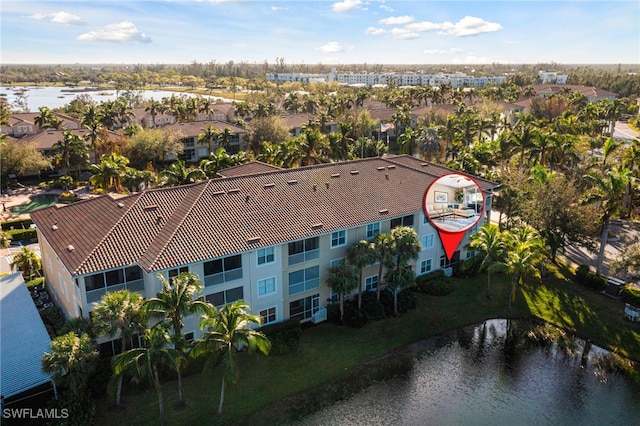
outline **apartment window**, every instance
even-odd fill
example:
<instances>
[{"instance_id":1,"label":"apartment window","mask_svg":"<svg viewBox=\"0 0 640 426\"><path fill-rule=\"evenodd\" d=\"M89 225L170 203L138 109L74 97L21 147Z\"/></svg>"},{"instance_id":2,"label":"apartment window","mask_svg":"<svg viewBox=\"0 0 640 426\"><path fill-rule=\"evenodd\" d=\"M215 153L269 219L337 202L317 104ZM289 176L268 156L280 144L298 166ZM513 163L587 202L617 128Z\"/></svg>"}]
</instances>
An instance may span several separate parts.
<instances>
[{"instance_id":1,"label":"apartment window","mask_svg":"<svg viewBox=\"0 0 640 426\"><path fill-rule=\"evenodd\" d=\"M258 265L262 265L272 263L275 261L275 250L273 246L269 247L267 247L259 249L258 248L257 255L257 263Z\"/></svg>"},{"instance_id":2,"label":"apartment window","mask_svg":"<svg viewBox=\"0 0 640 426\"><path fill-rule=\"evenodd\" d=\"M468 250L466 253L466 258L468 259L474 257L476 255L476 251L474 250Z\"/></svg>"},{"instance_id":3,"label":"apartment window","mask_svg":"<svg viewBox=\"0 0 640 426\"><path fill-rule=\"evenodd\" d=\"M276 293L276 277L270 277L265 279L258 281L258 296L264 296L270 294Z\"/></svg>"},{"instance_id":4,"label":"apartment window","mask_svg":"<svg viewBox=\"0 0 640 426\"><path fill-rule=\"evenodd\" d=\"M269 324L275 322L277 318L276 315L276 307L272 307L261 311L260 312L259 314L261 318L261 325L264 325Z\"/></svg>"},{"instance_id":5,"label":"apartment window","mask_svg":"<svg viewBox=\"0 0 640 426\"><path fill-rule=\"evenodd\" d=\"M178 276L183 273L188 273L189 271L188 267L182 267L178 268L175 268L168 271L168 274L169 280Z\"/></svg>"},{"instance_id":6,"label":"apartment window","mask_svg":"<svg viewBox=\"0 0 640 426\"><path fill-rule=\"evenodd\" d=\"M413 227L414 221L414 216L412 215L408 215L400 218L396 218L391 220L391 229L393 229L400 226Z\"/></svg>"},{"instance_id":7,"label":"apartment window","mask_svg":"<svg viewBox=\"0 0 640 426\"><path fill-rule=\"evenodd\" d=\"M335 259L334 259L330 261L330 267L338 267L344 264L345 262L345 258L343 257Z\"/></svg>"},{"instance_id":8,"label":"apartment window","mask_svg":"<svg viewBox=\"0 0 640 426\"><path fill-rule=\"evenodd\" d=\"M372 239L376 237L376 236L380 234L380 222L376 222L374 223L368 224L366 228L366 239Z\"/></svg>"},{"instance_id":9,"label":"apartment window","mask_svg":"<svg viewBox=\"0 0 640 426\"><path fill-rule=\"evenodd\" d=\"M331 235L331 246L332 248L344 246L346 245L346 230L342 230L334 232Z\"/></svg>"},{"instance_id":10,"label":"apartment window","mask_svg":"<svg viewBox=\"0 0 640 426\"><path fill-rule=\"evenodd\" d=\"M329 301L333 303L338 303L339 301L339 294L332 289L330 289L330 294Z\"/></svg>"},{"instance_id":11,"label":"apartment window","mask_svg":"<svg viewBox=\"0 0 640 426\"><path fill-rule=\"evenodd\" d=\"M445 268L453 265L458 263L460 259L460 251L458 250L456 251L455 251L450 260L447 260L447 259L446 255L442 255L440 258L440 266L441 268Z\"/></svg>"},{"instance_id":12,"label":"apartment window","mask_svg":"<svg viewBox=\"0 0 640 426\"><path fill-rule=\"evenodd\" d=\"M241 255L235 255L224 258L206 262L204 264L205 287L223 283L242 278L242 266Z\"/></svg>"},{"instance_id":13,"label":"apartment window","mask_svg":"<svg viewBox=\"0 0 640 426\"><path fill-rule=\"evenodd\" d=\"M184 334L184 340L187 342L191 342L193 341L195 336L194 337L194 332L189 332Z\"/></svg>"},{"instance_id":14,"label":"apartment window","mask_svg":"<svg viewBox=\"0 0 640 426\"><path fill-rule=\"evenodd\" d=\"M425 274L432 271L432 259L426 259L428 260L423 260L420 264L420 274Z\"/></svg>"},{"instance_id":15,"label":"apartment window","mask_svg":"<svg viewBox=\"0 0 640 426\"><path fill-rule=\"evenodd\" d=\"M130 267L113 270L90 275L84 278L85 290L86 288L87 303L99 302L101 298L107 291L115 291L127 289L133 292L142 292L144 289L144 281L142 275L142 270L137 266Z\"/></svg>"},{"instance_id":16,"label":"apartment window","mask_svg":"<svg viewBox=\"0 0 640 426\"><path fill-rule=\"evenodd\" d=\"M365 290L368 291L376 290L378 281L378 277L379 276L376 275L365 278Z\"/></svg>"},{"instance_id":17,"label":"apartment window","mask_svg":"<svg viewBox=\"0 0 640 426\"><path fill-rule=\"evenodd\" d=\"M425 214L423 214L423 224L428 224L429 220L427 215Z\"/></svg>"},{"instance_id":18,"label":"apartment window","mask_svg":"<svg viewBox=\"0 0 640 426\"><path fill-rule=\"evenodd\" d=\"M293 295L296 294L319 287L319 266L315 266L298 271L292 272L289 275L289 295Z\"/></svg>"},{"instance_id":19,"label":"apartment window","mask_svg":"<svg viewBox=\"0 0 640 426\"><path fill-rule=\"evenodd\" d=\"M288 261L289 265L293 265L299 263L319 258L319 238L315 237L311 238L294 242L288 244L288 255L289 253Z\"/></svg>"},{"instance_id":20,"label":"apartment window","mask_svg":"<svg viewBox=\"0 0 640 426\"><path fill-rule=\"evenodd\" d=\"M432 248L434 243L434 234L428 234L420 237L420 241L422 246L423 251L425 249Z\"/></svg>"},{"instance_id":21,"label":"apartment window","mask_svg":"<svg viewBox=\"0 0 640 426\"><path fill-rule=\"evenodd\" d=\"M210 303L219 308L226 304L229 304L239 300L243 299L243 286L211 294L205 297L206 301Z\"/></svg>"},{"instance_id":22,"label":"apartment window","mask_svg":"<svg viewBox=\"0 0 640 426\"><path fill-rule=\"evenodd\" d=\"M311 318L313 314L319 310L319 293L311 296L291 302L290 305L290 318L302 320L306 319Z\"/></svg>"}]
</instances>

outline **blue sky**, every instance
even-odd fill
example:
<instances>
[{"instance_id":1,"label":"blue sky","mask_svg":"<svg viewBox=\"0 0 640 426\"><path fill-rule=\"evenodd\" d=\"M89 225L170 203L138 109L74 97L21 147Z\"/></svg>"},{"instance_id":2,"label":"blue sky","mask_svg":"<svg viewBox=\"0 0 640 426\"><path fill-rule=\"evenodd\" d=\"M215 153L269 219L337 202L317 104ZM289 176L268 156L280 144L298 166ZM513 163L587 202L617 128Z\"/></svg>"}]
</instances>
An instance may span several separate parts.
<instances>
[{"instance_id":1,"label":"blue sky","mask_svg":"<svg viewBox=\"0 0 640 426\"><path fill-rule=\"evenodd\" d=\"M574 63L586 64L609 63L640 63L640 2L621 0L605 1L421 1L361 0L324 1L238 0L145 0L69 1L3 0L0 4L1 24L0 61L5 64L69 64L134 63L173 64L218 62L274 63L277 57L284 58L286 63L327 64L407 64Z\"/></svg>"}]
</instances>

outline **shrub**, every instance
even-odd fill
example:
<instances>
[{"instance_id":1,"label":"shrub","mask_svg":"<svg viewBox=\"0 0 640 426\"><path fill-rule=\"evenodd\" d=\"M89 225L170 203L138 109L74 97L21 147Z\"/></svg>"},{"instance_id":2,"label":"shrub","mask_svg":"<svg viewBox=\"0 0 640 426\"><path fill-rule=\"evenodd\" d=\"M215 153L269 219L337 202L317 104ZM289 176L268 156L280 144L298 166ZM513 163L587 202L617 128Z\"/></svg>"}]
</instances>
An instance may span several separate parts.
<instances>
[{"instance_id":1,"label":"shrub","mask_svg":"<svg viewBox=\"0 0 640 426\"><path fill-rule=\"evenodd\" d=\"M362 299L362 312L367 320L380 320L386 318L384 306L381 301L377 300L376 291L367 291L363 292Z\"/></svg>"},{"instance_id":2,"label":"shrub","mask_svg":"<svg viewBox=\"0 0 640 426\"><path fill-rule=\"evenodd\" d=\"M596 291L601 291L605 289L607 285L607 281L601 276L591 272L587 265L581 265L576 268L575 274L576 282L587 287L592 289Z\"/></svg>"},{"instance_id":3,"label":"shrub","mask_svg":"<svg viewBox=\"0 0 640 426\"><path fill-rule=\"evenodd\" d=\"M28 228L30 229L15 229L6 231L6 234L8 234L13 242L22 241L29 241L37 239L37 230Z\"/></svg>"},{"instance_id":4,"label":"shrub","mask_svg":"<svg viewBox=\"0 0 640 426\"><path fill-rule=\"evenodd\" d=\"M417 287L417 291L423 293L428 294L434 296L445 296L453 292L454 288L451 282L448 279L444 278L420 283Z\"/></svg>"},{"instance_id":5,"label":"shrub","mask_svg":"<svg viewBox=\"0 0 640 426\"><path fill-rule=\"evenodd\" d=\"M640 307L640 288L634 286L626 285L622 291L622 297L625 303L629 303L631 305L636 307Z\"/></svg>"},{"instance_id":6,"label":"shrub","mask_svg":"<svg viewBox=\"0 0 640 426\"><path fill-rule=\"evenodd\" d=\"M343 324L350 327L359 328L365 325L367 320L364 314L357 309L357 301L351 300L346 300L344 304L344 313Z\"/></svg>"},{"instance_id":7,"label":"shrub","mask_svg":"<svg viewBox=\"0 0 640 426\"><path fill-rule=\"evenodd\" d=\"M291 319L286 321L262 327L260 331L264 333L271 342L271 349L270 354L275 354L273 355L295 353L298 349L302 333L302 329L299 320Z\"/></svg>"},{"instance_id":8,"label":"shrub","mask_svg":"<svg viewBox=\"0 0 640 426\"><path fill-rule=\"evenodd\" d=\"M401 315L417 307L418 303L417 295L415 293L412 289L405 289L398 294L398 310Z\"/></svg>"},{"instance_id":9,"label":"shrub","mask_svg":"<svg viewBox=\"0 0 640 426\"><path fill-rule=\"evenodd\" d=\"M44 277L40 277L27 281L26 284L27 288L30 290L35 288L36 287L44 288L45 279Z\"/></svg>"},{"instance_id":10,"label":"shrub","mask_svg":"<svg viewBox=\"0 0 640 426\"><path fill-rule=\"evenodd\" d=\"M54 337L60 335L59 332L64 326L66 321L60 309L55 306L43 309L40 313L42 320L51 335L53 331Z\"/></svg>"},{"instance_id":11,"label":"shrub","mask_svg":"<svg viewBox=\"0 0 640 426\"><path fill-rule=\"evenodd\" d=\"M3 231L6 231L22 229L29 229L31 224L34 224L30 218L21 219L11 220L4 222L2 222L1 227Z\"/></svg>"}]
</instances>

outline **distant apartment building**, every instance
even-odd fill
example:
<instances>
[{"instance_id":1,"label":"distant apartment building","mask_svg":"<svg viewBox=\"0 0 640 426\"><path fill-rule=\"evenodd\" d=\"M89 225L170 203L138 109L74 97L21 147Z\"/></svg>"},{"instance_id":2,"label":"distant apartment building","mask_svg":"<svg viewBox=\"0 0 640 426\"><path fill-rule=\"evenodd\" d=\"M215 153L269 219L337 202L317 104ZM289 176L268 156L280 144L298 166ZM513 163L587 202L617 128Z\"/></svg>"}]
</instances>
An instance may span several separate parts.
<instances>
[{"instance_id":1,"label":"distant apartment building","mask_svg":"<svg viewBox=\"0 0 640 426\"><path fill-rule=\"evenodd\" d=\"M539 71L539 82L543 84L566 84L569 76L567 75L558 74L557 72Z\"/></svg>"},{"instance_id":2,"label":"distant apartment building","mask_svg":"<svg viewBox=\"0 0 640 426\"><path fill-rule=\"evenodd\" d=\"M429 74L420 72L390 73L346 72L339 72L334 68L329 74L278 73L266 73L267 81L276 82L299 82L303 83L316 82L336 82L347 85L362 86L390 85L399 86L430 86L437 87L443 84L449 84L452 88L465 87L480 87L491 84L500 84L506 80L506 76L495 76L473 77L460 72L454 73L447 73Z\"/></svg>"}]
</instances>

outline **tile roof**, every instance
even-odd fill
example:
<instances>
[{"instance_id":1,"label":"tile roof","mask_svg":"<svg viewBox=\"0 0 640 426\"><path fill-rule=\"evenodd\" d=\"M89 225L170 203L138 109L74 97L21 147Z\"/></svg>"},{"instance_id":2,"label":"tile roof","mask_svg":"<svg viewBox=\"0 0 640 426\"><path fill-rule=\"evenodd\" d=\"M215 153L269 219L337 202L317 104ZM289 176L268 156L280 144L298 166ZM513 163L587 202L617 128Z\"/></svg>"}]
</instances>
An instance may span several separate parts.
<instances>
[{"instance_id":1,"label":"tile roof","mask_svg":"<svg viewBox=\"0 0 640 426\"><path fill-rule=\"evenodd\" d=\"M56 130L48 129L39 133L23 137L24 138L19 139L20 143L35 143L36 147L41 150L50 150L54 144L63 140L65 130ZM74 129L70 131L83 139L84 139L89 132L87 129ZM117 138L117 133L108 130L107 135L111 141L115 141Z\"/></svg>"},{"instance_id":2,"label":"tile roof","mask_svg":"<svg viewBox=\"0 0 640 426\"><path fill-rule=\"evenodd\" d=\"M41 209L30 214L42 236L49 242L69 271L76 276L136 263L147 271L155 271L300 239L421 211L423 193L438 176L454 171L407 156L394 156L386 158L374 158L216 179L185 186L150 190L115 200L108 195L66 206ZM497 186L492 182L476 179L484 190Z\"/></svg>"},{"instance_id":3,"label":"tile roof","mask_svg":"<svg viewBox=\"0 0 640 426\"><path fill-rule=\"evenodd\" d=\"M261 173L267 172L271 171L282 170L282 168L266 163L258 161L251 161L251 162L243 164L230 167L222 170L217 173L221 177L231 177Z\"/></svg>"},{"instance_id":4,"label":"tile roof","mask_svg":"<svg viewBox=\"0 0 640 426\"><path fill-rule=\"evenodd\" d=\"M14 396L42 384L49 382L52 379L41 371L41 358L45 352L50 352L50 337L19 272L0 278L0 394L6 398Z\"/></svg>"}]
</instances>

